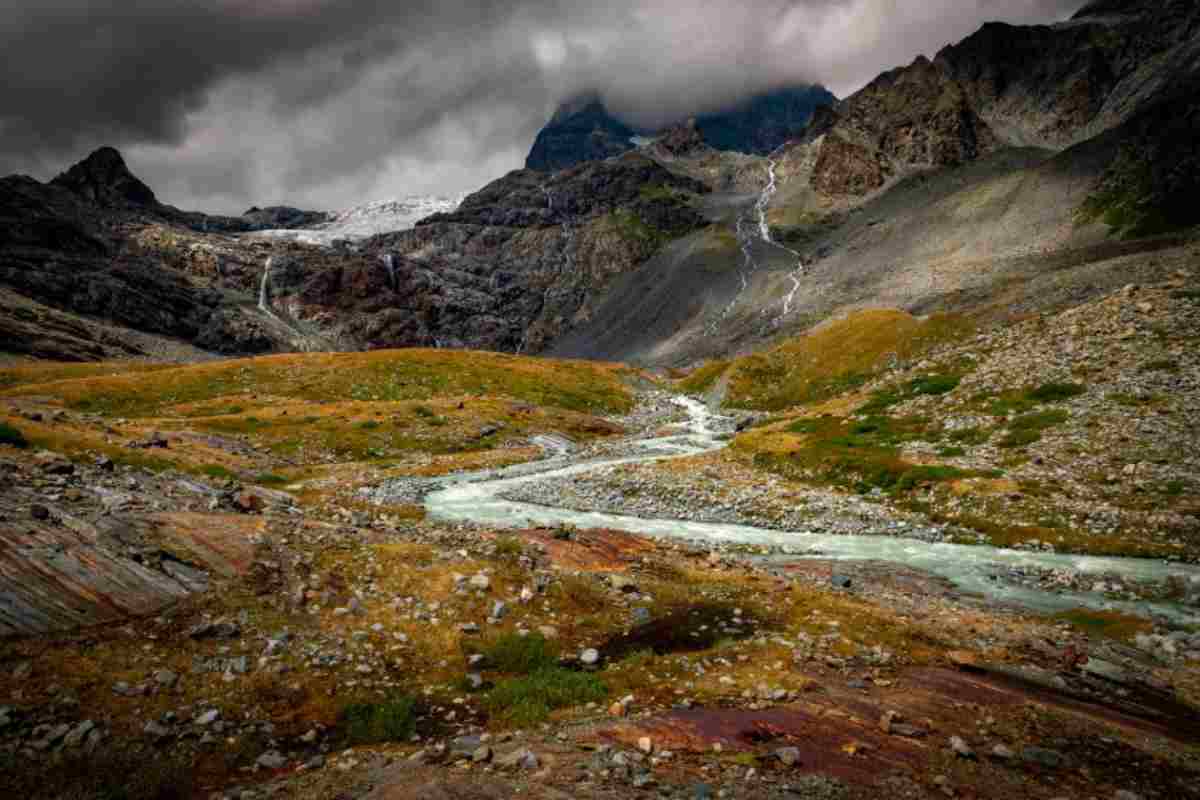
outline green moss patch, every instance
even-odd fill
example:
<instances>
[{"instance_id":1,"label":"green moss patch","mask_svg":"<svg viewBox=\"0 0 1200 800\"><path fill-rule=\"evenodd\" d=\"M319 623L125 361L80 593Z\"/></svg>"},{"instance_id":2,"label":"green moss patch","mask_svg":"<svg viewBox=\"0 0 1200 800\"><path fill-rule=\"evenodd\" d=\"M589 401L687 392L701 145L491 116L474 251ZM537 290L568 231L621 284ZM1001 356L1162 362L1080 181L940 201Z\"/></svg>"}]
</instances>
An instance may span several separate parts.
<instances>
[{"instance_id":1,"label":"green moss patch","mask_svg":"<svg viewBox=\"0 0 1200 800\"><path fill-rule=\"evenodd\" d=\"M574 707L603 700L608 694L607 688L595 675L554 667L541 669L530 674L501 682L488 694L485 704L490 713L498 719L515 726L524 727L537 724L547 719L553 710Z\"/></svg>"}]
</instances>

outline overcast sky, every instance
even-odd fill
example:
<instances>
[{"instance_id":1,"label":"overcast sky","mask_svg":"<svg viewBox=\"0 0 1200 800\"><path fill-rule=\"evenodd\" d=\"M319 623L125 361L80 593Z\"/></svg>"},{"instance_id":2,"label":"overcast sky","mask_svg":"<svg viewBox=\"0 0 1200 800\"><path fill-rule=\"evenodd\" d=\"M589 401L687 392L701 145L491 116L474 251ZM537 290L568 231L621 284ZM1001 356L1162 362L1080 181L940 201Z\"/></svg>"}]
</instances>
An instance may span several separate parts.
<instances>
[{"instance_id":1,"label":"overcast sky","mask_svg":"<svg viewBox=\"0 0 1200 800\"><path fill-rule=\"evenodd\" d=\"M103 143L121 148L132 168L166 202L188 209L239 213L251 205L288 204L325 210L415 193L459 194L522 165L533 138L560 100L590 87L604 92L612 107L644 123L717 108L752 93L791 83L820 82L842 97L885 70L971 34L982 22L1043 23L1066 18L1085 0L445 0L0 0L0 174L20 172L46 180Z\"/></svg>"}]
</instances>

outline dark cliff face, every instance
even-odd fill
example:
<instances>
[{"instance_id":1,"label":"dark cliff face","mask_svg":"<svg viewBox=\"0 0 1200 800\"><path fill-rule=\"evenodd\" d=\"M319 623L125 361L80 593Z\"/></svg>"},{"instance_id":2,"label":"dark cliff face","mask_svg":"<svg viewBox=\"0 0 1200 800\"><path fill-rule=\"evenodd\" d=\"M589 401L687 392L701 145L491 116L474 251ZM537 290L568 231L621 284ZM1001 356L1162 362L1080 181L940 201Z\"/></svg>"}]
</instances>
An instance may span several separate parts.
<instances>
[{"instance_id":1,"label":"dark cliff face","mask_svg":"<svg viewBox=\"0 0 1200 800\"><path fill-rule=\"evenodd\" d=\"M102 147L51 181L52 185L63 188L84 199L102 207L119 208L130 206L152 207L157 205L157 200L152 190L130 172L121 154L112 147Z\"/></svg>"},{"instance_id":2,"label":"dark cliff face","mask_svg":"<svg viewBox=\"0 0 1200 800\"><path fill-rule=\"evenodd\" d=\"M783 89L754 97L736 108L695 117L694 123L704 143L715 149L766 155L801 133L818 107L836 102L836 98L821 86L803 86ZM632 150L635 146L631 140L638 132L611 115L598 97L589 95L565 103L539 134L526 163L526 168L541 171L554 171L590 161L605 159ZM676 125L663 132L675 131Z\"/></svg>"},{"instance_id":3,"label":"dark cliff face","mask_svg":"<svg viewBox=\"0 0 1200 800\"><path fill-rule=\"evenodd\" d=\"M1197 71L1200 59L1200 6L1191 0L1150 3L1140 0L1102 0L1083 9L1071 23L1048 26L1015 26L992 22L961 42L943 49L934 60L919 58L912 65L886 73L827 113L804 135L805 142L825 136L813 186L830 195L862 196L913 169L959 165L1006 146L1031 147L1060 151L1093 138L1126 122L1166 91L1168 83Z\"/></svg>"},{"instance_id":4,"label":"dark cliff face","mask_svg":"<svg viewBox=\"0 0 1200 800\"><path fill-rule=\"evenodd\" d=\"M741 107L717 114L702 115L697 118L697 126L705 142L715 149L763 155L769 154L804 130L818 107L832 105L838 99L822 86L783 89L755 97Z\"/></svg>"},{"instance_id":5,"label":"dark cliff face","mask_svg":"<svg viewBox=\"0 0 1200 800\"><path fill-rule=\"evenodd\" d=\"M602 160L631 150L635 147L630 140L635 134L634 130L610 115L599 100L592 100L577 110L561 110L549 124L540 132L526 161L526 168L546 172L558 171L586 161Z\"/></svg>"}]
</instances>

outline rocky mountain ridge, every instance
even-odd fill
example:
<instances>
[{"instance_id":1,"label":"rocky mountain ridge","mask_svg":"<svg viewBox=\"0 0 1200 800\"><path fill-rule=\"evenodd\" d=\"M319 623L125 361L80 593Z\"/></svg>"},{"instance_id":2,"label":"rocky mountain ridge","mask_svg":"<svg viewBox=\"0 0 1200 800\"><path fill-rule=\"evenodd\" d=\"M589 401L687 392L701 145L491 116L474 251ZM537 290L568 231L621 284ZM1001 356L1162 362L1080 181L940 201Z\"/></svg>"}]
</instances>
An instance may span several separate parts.
<instances>
[{"instance_id":1,"label":"rocky mountain ridge","mask_svg":"<svg viewBox=\"0 0 1200 800\"><path fill-rule=\"evenodd\" d=\"M756 95L728 110L695 115L690 119L705 143L714 149L764 155L773 151L803 130L818 108L836 102L836 97L822 86L801 86L780 89ZM634 127L612 115L598 93L588 92L564 102L539 134L526 161L526 168L544 172L565 169L580 163L612 157L636 149L635 137L656 138L689 121L684 120L660 130L645 130Z\"/></svg>"},{"instance_id":2,"label":"rocky mountain ridge","mask_svg":"<svg viewBox=\"0 0 1200 800\"><path fill-rule=\"evenodd\" d=\"M717 149L700 119L671 128L640 148L554 172L516 170L408 231L312 245L302 239L328 221L291 208L253 209L238 219L184 212L162 204L112 150L101 150L48 185L17 176L0 181L0 289L8 301L0 317L8 352L73 359L169 353L186 358L293 350L444 346L630 360L653 365L680 365L753 348L861 306L973 313L1014 281L1032 293L1060 263L1106 287L1133 252L1171 247L1200 217L1192 200L1200 189L1200 15L1192 2L1098 3L1058 26L992 25L929 59L884 74L858 93L818 112L797 138L763 156ZM580 119L621 137L594 96L564 108L555 121L568 134ZM303 226L280 241L239 234L290 225ZM595 139L597 158L613 152L606 134Z\"/></svg>"}]
</instances>

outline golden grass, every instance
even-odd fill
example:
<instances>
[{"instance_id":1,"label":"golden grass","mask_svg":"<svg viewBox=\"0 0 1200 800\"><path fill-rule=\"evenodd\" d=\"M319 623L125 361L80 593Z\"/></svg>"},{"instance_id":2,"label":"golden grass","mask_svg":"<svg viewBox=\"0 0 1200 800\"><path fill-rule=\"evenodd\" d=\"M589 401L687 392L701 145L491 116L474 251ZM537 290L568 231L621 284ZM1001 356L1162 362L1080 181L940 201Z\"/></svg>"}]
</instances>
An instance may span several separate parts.
<instances>
[{"instance_id":1,"label":"golden grass","mask_svg":"<svg viewBox=\"0 0 1200 800\"><path fill-rule=\"evenodd\" d=\"M1145 618L1123 614L1119 612L1088 609L1078 609L1053 615L1052 620L1067 622L1095 637L1122 640L1131 640L1140 633L1153 633L1154 625Z\"/></svg>"},{"instance_id":2,"label":"golden grass","mask_svg":"<svg viewBox=\"0 0 1200 800\"><path fill-rule=\"evenodd\" d=\"M166 426L145 423L96 426L63 422L36 422L0 410L0 419L18 428L30 442L31 448L56 452L75 460L82 460L104 455L116 463L158 471L174 469L203 475L207 468L219 467L232 473L253 472L265 466L265 462L249 457L235 454L192 437L185 444L163 449L144 450L130 448L128 444L159 430L167 430Z\"/></svg>"},{"instance_id":3,"label":"golden grass","mask_svg":"<svg viewBox=\"0 0 1200 800\"><path fill-rule=\"evenodd\" d=\"M730 367L731 362L726 360L718 360L709 362L694 370L677 384L679 389L690 394L702 394L710 390L721 378Z\"/></svg>"},{"instance_id":4,"label":"golden grass","mask_svg":"<svg viewBox=\"0 0 1200 800\"><path fill-rule=\"evenodd\" d=\"M155 416L184 405L216 400L234 405L254 401L261 395L319 402L356 400L390 402L467 395L504 396L532 404L589 412L623 412L632 408L633 396L623 381L634 374L623 365L527 358L495 353L431 350L407 350L360 353L287 354L216 362L161 369L148 376L137 374L96 376L21 385L3 392L9 395L44 395L58 399L71 408L121 416Z\"/></svg>"},{"instance_id":5,"label":"golden grass","mask_svg":"<svg viewBox=\"0 0 1200 800\"><path fill-rule=\"evenodd\" d=\"M1188 552L1187 544L1153 540L1129 531L1116 535L1095 534L1075 529L1050 527L1015 523L1004 520L1002 510L992 514L968 513L953 515L932 514L931 518L938 522L949 522L984 534L993 546L1012 549L1033 542L1050 543L1058 552L1117 557L1166 559L1178 558Z\"/></svg>"},{"instance_id":6,"label":"golden grass","mask_svg":"<svg viewBox=\"0 0 1200 800\"><path fill-rule=\"evenodd\" d=\"M960 317L936 316L920 320L902 311L882 309L857 312L823 326L803 336L789 340L769 351L735 360L731 371L726 406L771 411L784 410L798 405L815 403L856 390L893 361L911 359L940 343L956 340L970 333L971 325Z\"/></svg>"},{"instance_id":7,"label":"golden grass","mask_svg":"<svg viewBox=\"0 0 1200 800\"><path fill-rule=\"evenodd\" d=\"M209 417L191 417L170 423L170 427L194 429L228 435L248 435L257 445L305 464L331 457L346 461L362 461L395 457L413 450L440 455L469 451L481 451L518 443L534 433L554 431L580 441L621 432L620 428L590 415L556 408L529 407L501 397L461 397L399 402L359 401L316 403L278 401L267 408ZM484 429L498 428L484 437Z\"/></svg>"},{"instance_id":8,"label":"golden grass","mask_svg":"<svg viewBox=\"0 0 1200 800\"><path fill-rule=\"evenodd\" d=\"M42 384L95 377L113 377L123 375L151 373L174 368L176 364L123 361L72 363L37 361L26 364L19 364L0 368L0 390L10 389L22 386Z\"/></svg>"}]
</instances>

